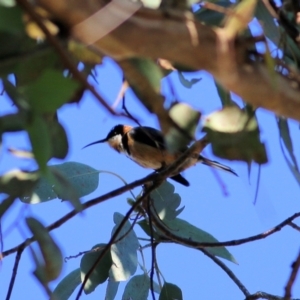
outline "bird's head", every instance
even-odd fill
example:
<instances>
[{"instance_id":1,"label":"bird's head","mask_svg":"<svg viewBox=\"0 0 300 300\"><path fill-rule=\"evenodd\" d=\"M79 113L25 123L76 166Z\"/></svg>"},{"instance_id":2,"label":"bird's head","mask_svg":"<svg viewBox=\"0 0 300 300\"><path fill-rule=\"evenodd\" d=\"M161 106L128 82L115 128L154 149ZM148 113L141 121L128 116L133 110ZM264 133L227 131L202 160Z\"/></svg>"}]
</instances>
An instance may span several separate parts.
<instances>
[{"instance_id":1,"label":"bird's head","mask_svg":"<svg viewBox=\"0 0 300 300\"><path fill-rule=\"evenodd\" d=\"M112 128L104 139L93 142L83 147L84 148L100 143L104 143L106 142L113 148L117 151L120 152L122 151L122 137L132 128L131 126L119 124L120 125L117 125Z\"/></svg>"}]
</instances>

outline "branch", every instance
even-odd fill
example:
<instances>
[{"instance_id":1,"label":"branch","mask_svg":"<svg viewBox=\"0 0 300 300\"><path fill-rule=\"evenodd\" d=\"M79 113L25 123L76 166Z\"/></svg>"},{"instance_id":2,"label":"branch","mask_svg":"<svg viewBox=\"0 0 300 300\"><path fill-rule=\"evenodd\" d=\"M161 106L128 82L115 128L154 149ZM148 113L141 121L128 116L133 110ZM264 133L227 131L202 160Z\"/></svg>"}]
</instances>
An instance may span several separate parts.
<instances>
[{"instance_id":1,"label":"branch","mask_svg":"<svg viewBox=\"0 0 300 300\"><path fill-rule=\"evenodd\" d=\"M162 231L164 235L174 242L184 245L188 247L196 248L217 247L222 247L235 246L247 243L258 240L263 239L279 231L284 227L290 224L295 218L300 217L300 212L293 215L282 222L273 228L263 233L245 238L241 239L222 242L217 242L213 243L207 242L203 242L201 243L193 241L187 238L183 238L174 234L167 228L165 226L161 220L154 214L152 214L152 221L158 229Z\"/></svg>"},{"instance_id":2,"label":"branch","mask_svg":"<svg viewBox=\"0 0 300 300\"><path fill-rule=\"evenodd\" d=\"M246 297L250 296L250 294L248 290L246 288L235 275L222 261L204 249L198 249L211 259L219 266L225 271L225 272L233 281L239 288Z\"/></svg>"},{"instance_id":3,"label":"branch","mask_svg":"<svg viewBox=\"0 0 300 300\"><path fill-rule=\"evenodd\" d=\"M22 254L25 248L26 247L20 247L17 252L15 259L15 261L13 269L12 275L9 286L7 294L5 299L8 300L10 299L13 288L15 281L19 264L21 257Z\"/></svg>"},{"instance_id":4,"label":"branch","mask_svg":"<svg viewBox=\"0 0 300 300\"><path fill-rule=\"evenodd\" d=\"M105 54L119 61L131 57L146 57L154 59L161 58L195 69L203 69L211 73L225 88L234 92L240 96L247 102L255 107L260 107L270 110L279 115L300 120L300 99L299 83L291 81L276 73L270 74L270 68L263 62L250 62L246 47L246 42L241 38L237 39L235 43L226 39L223 29L215 30L197 21L192 20L198 39L198 44L193 43L187 23L186 15L179 10L169 10L165 11L153 10L142 7L138 3L122 0L114 0L107 5L107 0L67 0L58 2L54 0L38 0L37 3L49 11L63 24L70 30L73 37L91 46L94 50ZM99 29L99 33L94 31L95 27ZM108 30L104 30L107 26L111 26Z\"/></svg>"},{"instance_id":5,"label":"branch","mask_svg":"<svg viewBox=\"0 0 300 300\"><path fill-rule=\"evenodd\" d=\"M293 263L292 266L292 270L289 278L285 288L285 294L284 298L286 299L290 299L292 295L291 290L297 276L300 266L300 251L296 259Z\"/></svg>"}]
</instances>

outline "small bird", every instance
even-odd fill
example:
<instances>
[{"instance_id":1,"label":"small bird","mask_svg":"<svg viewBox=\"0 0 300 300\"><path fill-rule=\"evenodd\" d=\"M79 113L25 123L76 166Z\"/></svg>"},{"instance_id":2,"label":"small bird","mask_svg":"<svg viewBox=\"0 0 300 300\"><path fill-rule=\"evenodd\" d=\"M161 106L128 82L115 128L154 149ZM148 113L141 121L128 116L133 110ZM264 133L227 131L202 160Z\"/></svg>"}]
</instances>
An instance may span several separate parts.
<instances>
[{"instance_id":1,"label":"small bird","mask_svg":"<svg viewBox=\"0 0 300 300\"><path fill-rule=\"evenodd\" d=\"M170 153L166 147L163 135L160 131L150 127L145 126L135 127L120 124L113 127L105 138L86 145L84 148L95 144L107 142L110 146L118 152L123 153L136 163L145 168L149 168L154 170L159 171L169 166L177 159L178 159L187 148L183 149L175 153ZM185 186L189 186L189 182L179 173L197 163L200 163L232 173L237 176L237 174L230 168L215 161L210 160L197 153L192 153L186 160L186 161L176 173L177 174L171 174L170 178L180 183Z\"/></svg>"}]
</instances>

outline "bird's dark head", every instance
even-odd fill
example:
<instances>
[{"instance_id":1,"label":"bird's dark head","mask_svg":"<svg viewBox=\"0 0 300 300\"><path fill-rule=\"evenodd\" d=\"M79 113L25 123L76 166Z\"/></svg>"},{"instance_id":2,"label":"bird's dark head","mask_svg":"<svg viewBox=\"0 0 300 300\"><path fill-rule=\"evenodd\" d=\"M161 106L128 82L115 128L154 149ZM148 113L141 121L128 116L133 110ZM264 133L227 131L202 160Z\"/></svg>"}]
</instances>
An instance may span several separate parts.
<instances>
[{"instance_id":1,"label":"bird's dark head","mask_svg":"<svg viewBox=\"0 0 300 300\"><path fill-rule=\"evenodd\" d=\"M118 125L117 125L112 128L104 139L93 142L89 144L82 148L85 148L92 145L100 143L108 142L110 146L119 152L119 149L123 135L131 129L133 127L129 126L120 124Z\"/></svg>"}]
</instances>

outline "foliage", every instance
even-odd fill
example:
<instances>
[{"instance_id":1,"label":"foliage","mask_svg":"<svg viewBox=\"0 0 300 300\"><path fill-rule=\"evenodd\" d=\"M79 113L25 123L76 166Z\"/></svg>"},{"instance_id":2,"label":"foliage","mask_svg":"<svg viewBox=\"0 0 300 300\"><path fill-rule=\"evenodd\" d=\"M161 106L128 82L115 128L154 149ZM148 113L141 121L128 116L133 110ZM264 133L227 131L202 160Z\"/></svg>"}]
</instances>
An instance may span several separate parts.
<instances>
[{"instance_id":1,"label":"foliage","mask_svg":"<svg viewBox=\"0 0 300 300\"><path fill-rule=\"evenodd\" d=\"M23 250L36 240L39 248L31 248L31 256L35 266L34 274L51 300L69 299L78 286L77 300L83 291L87 294L93 293L99 285L106 285L105 299L115 299L121 281L127 282L121 298L142 300L157 296L159 300L184 299L180 287L165 280L159 268L155 257L157 248L167 243L174 243L202 252L230 275L230 271L219 258L237 264L236 260L226 247L267 237L274 231L251 238L221 244L213 235L183 219L177 217L182 213L181 198L175 191L175 187L165 179L175 175L164 168L155 174L129 184L124 180L124 186L100 197L84 202L80 199L98 190L100 171L93 166L77 162L49 163L52 159L65 160L70 150L70 137L57 113L60 108L80 104L84 91L89 90L109 113L137 121L129 112L123 99L124 111L115 111L90 84L88 80L96 77L94 71L101 62L103 53L115 58L114 54L94 50L79 42L68 21L63 22L49 11L23 0L11 1L0 1L0 74L4 92L16 111L0 115L0 144L5 134L26 132L31 150L8 149L16 158L30 160L29 167L9 170L0 176L0 191L3 195L0 207L0 219L9 215L15 201L19 198L23 205L38 204L57 199L69 202L74 209L61 219L46 228L39 220L31 216L25 219L28 230L33 236L15 249L1 251L4 258L17 250L16 269ZM158 119L169 153L177 153L194 141L199 129L206 133L205 146L210 143L214 154L221 158L246 162L250 168L251 163L264 164L268 162L268 154L262 139L256 114L256 108L242 99L238 104L233 99L231 92L214 78L222 109L214 112L199 126L201 112L191 107L187 100L181 102L176 98L173 104L169 106L162 92L162 82L169 73L177 72L181 84L188 89L193 88L202 78L187 79L187 73L198 69L191 65L184 65L180 57L171 61L156 61L162 57L128 56L118 62L127 82L141 104ZM299 38L299 8L273 8L277 21L262 1L244 0L233 5L230 1L220 0L193 6L193 16L189 7L190 1L185 1L183 7L174 1L172 9L176 9L190 37L192 47L196 33L191 16L215 33L221 32L232 45L242 44L245 52L231 55L243 60L244 67L262 66L267 70L264 74L276 92L278 75L288 80L294 79L297 84L300 58ZM78 267L61 280L52 292L51 283L61 275L63 263L62 251L50 232L81 212L115 196L143 185L140 194L129 201L130 207L124 215L118 212L113 215L114 226L109 241L95 241L92 249L83 253ZM300 173L286 115L277 115L276 119L280 135L283 156L295 179L300 183ZM264 24L263 39L253 36L247 25L254 17ZM147 248L151 249L152 260L151 268L147 269L143 254ZM267 38L280 50L280 57L272 57ZM16 275L14 270L7 297L9 300ZM276 231L291 223L297 215L278 226ZM286 289L285 299L290 298L290 292L293 282L290 278L291 284ZM117 49L114 37L107 42L112 49ZM156 8L151 9L163 10L167 19L170 7ZM255 50L258 45L263 42L265 51ZM140 229L145 233L142 238L135 232ZM245 298L251 299L250 293L246 289ZM82 245L83 249L90 249L92 245ZM124 44L121 48L125 51L130 46ZM300 254L295 264L300 264ZM236 277L232 275L234 282L238 285ZM5 244L1 233L1 245ZM177 171L181 167L177 160Z\"/></svg>"}]
</instances>

